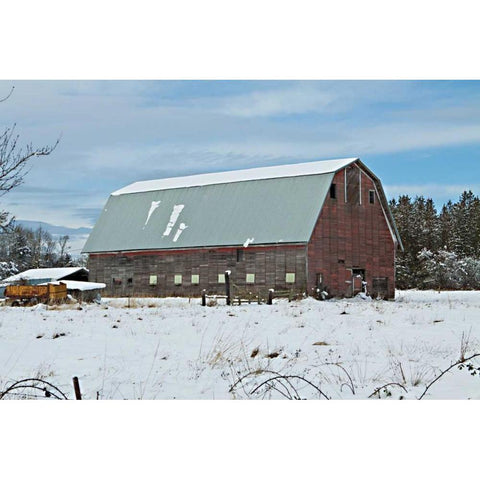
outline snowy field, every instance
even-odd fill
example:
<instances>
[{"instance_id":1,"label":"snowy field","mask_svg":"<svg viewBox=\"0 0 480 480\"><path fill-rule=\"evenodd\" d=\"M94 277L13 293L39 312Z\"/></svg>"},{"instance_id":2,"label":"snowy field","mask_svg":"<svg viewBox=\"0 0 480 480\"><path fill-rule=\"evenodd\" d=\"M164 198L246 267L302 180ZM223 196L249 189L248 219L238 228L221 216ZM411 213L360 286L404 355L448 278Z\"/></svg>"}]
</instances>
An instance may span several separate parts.
<instances>
[{"instance_id":1,"label":"snowy field","mask_svg":"<svg viewBox=\"0 0 480 480\"><path fill-rule=\"evenodd\" d=\"M255 304L229 307L224 304L202 308L199 299L132 299L129 307L126 299L104 299L103 304L66 305L58 307L0 307L0 392L16 381L30 377L41 378L59 387L69 398L73 398L72 377L78 376L84 399L272 399L295 398L318 399L419 398L431 381L460 357L480 353L480 292L399 291L395 302L356 299L319 302L310 298L295 303L277 299L273 306ZM455 367L428 389L424 399L480 399L480 378ZM372 396L373 391L386 384L391 384Z\"/></svg>"}]
</instances>

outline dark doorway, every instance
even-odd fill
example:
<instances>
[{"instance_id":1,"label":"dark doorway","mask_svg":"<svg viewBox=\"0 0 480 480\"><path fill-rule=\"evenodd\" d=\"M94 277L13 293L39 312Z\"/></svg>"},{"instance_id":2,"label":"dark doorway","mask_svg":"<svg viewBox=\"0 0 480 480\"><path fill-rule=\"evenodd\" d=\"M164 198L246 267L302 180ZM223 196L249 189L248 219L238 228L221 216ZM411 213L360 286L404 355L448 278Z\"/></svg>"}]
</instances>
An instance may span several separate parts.
<instances>
[{"instance_id":1,"label":"dark doorway","mask_svg":"<svg viewBox=\"0 0 480 480\"><path fill-rule=\"evenodd\" d=\"M364 290L364 286L363 282L365 281L365 269L356 268L352 268L352 291L353 297Z\"/></svg>"}]
</instances>

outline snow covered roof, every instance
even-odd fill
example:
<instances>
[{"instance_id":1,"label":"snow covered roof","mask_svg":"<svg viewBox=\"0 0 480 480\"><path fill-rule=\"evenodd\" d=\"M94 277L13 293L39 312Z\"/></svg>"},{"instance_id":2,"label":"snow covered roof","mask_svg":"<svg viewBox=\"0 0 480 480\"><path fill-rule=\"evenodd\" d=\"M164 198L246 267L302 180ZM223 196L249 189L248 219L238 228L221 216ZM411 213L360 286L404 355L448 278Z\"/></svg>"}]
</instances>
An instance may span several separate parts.
<instances>
[{"instance_id":1,"label":"snow covered roof","mask_svg":"<svg viewBox=\"0 0 480 480\"><path fill-rule=\"evenodd\" d=\"M61 267L57 268L44 268L32 269L21 272L15 275L9 277L2 280L2 283L10 284L11 283L23 280L43 280L47 279L52 280L59 280L67 276L69 276L77 272L85 269L82 267Z\"/></svg>"},{"instance_id":2,"label":"snow covered roof","mask_svg":"<svg viewBox=\"0 0 480 480\"><path fill-rule=\"evenodd\" d=\"M359 159L357 158L328 160L295 164L247 169L187 176L145 181L136 182L116 191L112 193L113 196L125 194L181 188L257 180L323 174L335 172Z\"/></svg>"}]
</instances>

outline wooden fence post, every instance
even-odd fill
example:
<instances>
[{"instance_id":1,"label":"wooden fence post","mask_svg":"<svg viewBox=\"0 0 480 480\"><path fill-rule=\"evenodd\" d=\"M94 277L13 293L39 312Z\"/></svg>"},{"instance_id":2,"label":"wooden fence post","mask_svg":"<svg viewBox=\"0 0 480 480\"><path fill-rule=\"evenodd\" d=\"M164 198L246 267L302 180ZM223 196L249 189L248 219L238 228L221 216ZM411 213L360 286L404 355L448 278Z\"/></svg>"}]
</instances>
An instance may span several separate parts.
<instances>
[{"instance_id":1,"label":"wooden fence post","mask_svg":"<svg viewBox=\"0 0 480 480\"><path fill-rule=\"evenodd\" d=\"M231 305L230 288L230 275L231 271L230 270L226 270L228 271L225 271L225 277L226 297L226 303L229 307Z\"/></svg>"},{"instance_id":2,"label":"wooden fence post","mask_svg":"<svg viewBox=\"0 0 480 480\"><path fill-rule=\"evenodd\" d=\"M76 377L73 377L73 383L74 387L75 395L76 400L82 400L78 377L74 376Z\"/></svg>"},{"instance_id":3,"label":"wooden fence post","mask_svg":"<svg viewBox=\"0 0 480 480\"><path fill-rule=\"evenodd\" d=\"M273 303L273 294L274 290L273 289L269 289L268 299L267 303L268 305L272 305Z\"/></svg>"}]
</instances>

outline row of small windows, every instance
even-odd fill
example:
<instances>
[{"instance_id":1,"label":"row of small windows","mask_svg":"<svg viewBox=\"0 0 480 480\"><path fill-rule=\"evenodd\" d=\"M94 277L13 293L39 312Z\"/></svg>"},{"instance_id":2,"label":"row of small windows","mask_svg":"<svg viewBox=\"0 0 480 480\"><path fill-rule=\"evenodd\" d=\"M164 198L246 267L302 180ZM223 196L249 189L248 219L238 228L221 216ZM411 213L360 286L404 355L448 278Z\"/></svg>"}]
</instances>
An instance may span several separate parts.
<instances>
[{"instance_id":1,"label":"row of small windows","mask_svg":"<svg viewBox=\"0 0 480 480\"><path fill-rule=\"evenodd\" d=\"M251 273L247 273L244 281L248 284L255 284L255 274ZM286 273L285 280L286 283L295 283L295 273ZM191 275L190 283L193 285L198 285L200 282L200 275L196 274ZM182 285L183 281L183 276L180 274L176 274L174 277L174 285ZM149 285L153 286L157 285L158 279L157 275L149 275ZM225 284L225 274L218 274L218 284Z\"/></svg>"},{"instance_id":2,"label":"row of small windows","mask_svg":"<svg viewBox=\"0 0 480 480\"><path fill-rule=\"evenodd\" d=\"M330 187L330 198L335 199L337 198L337 193L336 184L332 183ZM369 190L369 202L370 204L374 204L375 202L375 191L373 190Z\"/></svg>"}]
</instances>

